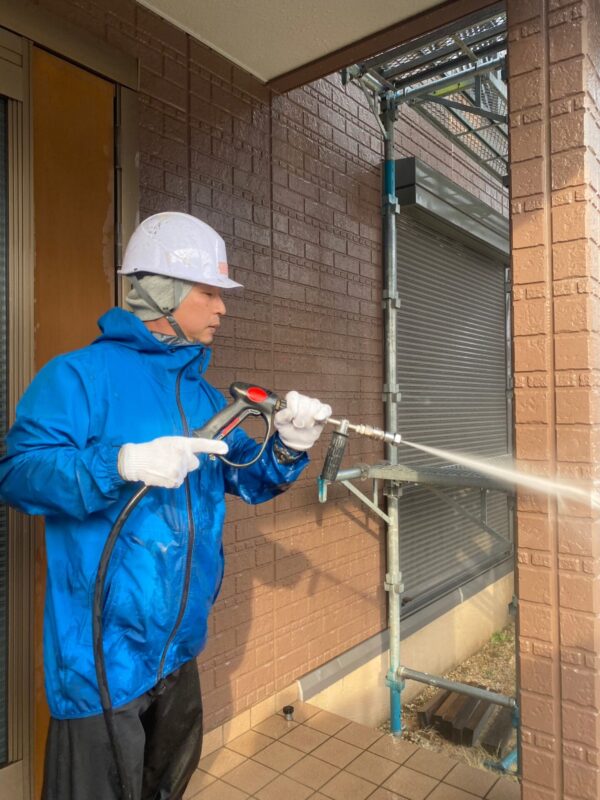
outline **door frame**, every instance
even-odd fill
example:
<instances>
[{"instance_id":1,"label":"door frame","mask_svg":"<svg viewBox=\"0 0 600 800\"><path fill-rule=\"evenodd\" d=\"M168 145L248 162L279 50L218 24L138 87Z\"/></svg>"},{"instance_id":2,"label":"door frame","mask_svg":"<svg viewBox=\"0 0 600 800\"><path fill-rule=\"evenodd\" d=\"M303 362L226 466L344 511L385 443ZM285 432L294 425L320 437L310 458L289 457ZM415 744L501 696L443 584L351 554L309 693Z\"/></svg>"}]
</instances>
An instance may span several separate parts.
<instances>
[{"instance_id":1,"label":"door frame","mask_svg":"<svg viewBox=\"0 0 600 800\"><path fill-rule=\"evenodd\" d=\"M34 376L34 216L30 64L32 46L38 45L114 83L116 87L115 124L115 261L120 267L122 243L127 241L139 220L139 190L137 144L138 61L24 0L3 0L2 26L0 30L0 94L8 100L9 219L8 236L8 323L9 345L8 359L9 423L14 419L17 402ZM41 776L34 775L35 755L35 667L41 658L41 643L35 627L42 610L35 602L35 555L39 540L35 519L9 508L8 725L9 764L0 770L0 797L10 797L16 800L33 800ZM117 281L116 303L121 301L121 281Z\"/></svg>"},{"instance_id":2,"label":"door frame","mask_svg":"<svg viewBox=\"0 0 600 800\"><path fill-rule=\"evenodd\" d=\"M114 83L137 91L139 87L139 64L137 58L131 56L88 33L67 20L56 16L47 10L27 0L2 0L2 27L24 37L37 45L86 69Z\"/></svg>"},{"instance_id":3,"label":"door frame","mask_svg":"<svg viewBox=\"0 0 600 800\"><path fill-rule=\"evenodd\" d=\"M30 48L25 39L0 29L0 47L3 57L0 63L0 94L7 98L8 124L8 203L10 211L8 218L8 406L9 422L13 420L18 399L33 376L33 222L29 82ZM32 784L31 772L33 688L33 569L34 525L31 519L9 508L8 522L9 563L8 567L9 601L8 630L8 766L0 770L0 795L26 800L31 796Z\"/></svg>"}]
</instances>

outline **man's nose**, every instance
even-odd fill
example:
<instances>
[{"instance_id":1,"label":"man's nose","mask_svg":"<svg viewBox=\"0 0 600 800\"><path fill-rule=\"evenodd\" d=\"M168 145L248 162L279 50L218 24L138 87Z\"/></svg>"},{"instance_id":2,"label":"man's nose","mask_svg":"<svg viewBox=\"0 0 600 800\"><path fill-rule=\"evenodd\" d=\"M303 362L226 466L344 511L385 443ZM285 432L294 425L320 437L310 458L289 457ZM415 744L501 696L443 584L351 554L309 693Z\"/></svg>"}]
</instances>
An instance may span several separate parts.
<instances>
[{"instance_id":1,"label":"man's nose","mask_svg":"<svg viewBox=\"0 0 600 800\"><path fill-rule=\"evenodd\" d=\"M217 305L215 310L217 314L221 315L225 315L226 313L226 307L223 298L219 295Z\"/></svg>"}]
</instances>

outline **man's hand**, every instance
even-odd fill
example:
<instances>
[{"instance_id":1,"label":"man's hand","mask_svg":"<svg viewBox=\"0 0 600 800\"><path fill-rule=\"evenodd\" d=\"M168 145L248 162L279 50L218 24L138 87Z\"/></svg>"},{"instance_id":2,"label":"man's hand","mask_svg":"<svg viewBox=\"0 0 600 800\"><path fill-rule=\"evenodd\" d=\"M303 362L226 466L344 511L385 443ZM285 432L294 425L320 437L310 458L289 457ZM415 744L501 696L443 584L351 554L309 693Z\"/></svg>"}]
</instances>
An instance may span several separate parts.
<instances>
[{"instance_id":1,"label":"man's hand","mask_svg":"<svg viewBox=\"0 0 600 800\"><path fill-rule=\"evenodd\" d=\"M223 441L181 436L164 436L142 444L126 444L121 447L118 456L118 472L126 480L135 482L140 481L147 485L174 488L181 486L187 474L199 467L199 460L195 454L200 453L226 454L229 446Z\"/></svg>"},{"instance_id":2,"label":"man's hand","mask_svg":"<svg viewBox=\"0 0 600 800\"><path fill-rule=\"evenodd\" d=\"M286 396L286 407L275 414L274 423L276 428L283 443L291 449L299 451L306 451L314 445L322 432L326 419L332 415L332 410L330 406L322 403L317 399L308 397L291 390Z\"/></svg>"}]
</instances>

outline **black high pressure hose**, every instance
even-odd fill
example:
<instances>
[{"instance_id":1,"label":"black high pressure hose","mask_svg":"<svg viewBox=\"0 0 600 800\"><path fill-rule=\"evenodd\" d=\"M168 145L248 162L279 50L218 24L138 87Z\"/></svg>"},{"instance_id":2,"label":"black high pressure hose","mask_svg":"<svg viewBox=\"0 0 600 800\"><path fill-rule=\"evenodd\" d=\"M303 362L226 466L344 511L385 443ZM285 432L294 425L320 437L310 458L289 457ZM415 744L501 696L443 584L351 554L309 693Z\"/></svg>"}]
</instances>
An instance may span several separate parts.
<instances>
[{"instance_id":1,"label":"black high pressure hose","mask_svg":"<svg viewBox=\"0 0 600 800\"><path fill-rule=\"evenodd\" d=\"M103 611L106 577L113 551L124 525L135 508L153 487L146 485L136 491L120 512L109 533L101 555L95 582L92 612L92 627L95 668L101 704L120 784L122 800L136 800L129 782L123 755L116 731L114 711L108 683L104 653ZM261 416L266 425L264 441L256 456L248 462L241 464L230 461L223 456L216 456L227 465L236 468L247 468L258 461L264 452L272 432L274 412L285 406L276 396L259 387L238 383L229 388L235 401L215 415L204 427L193 432L194 437L205 438L223 438L238 426L248 416Z\"/></svg>"},{"instance_id":2,"label":"black high pressure hose","mask_svg":"<svg viewBox=\"0 0 600 800\"><path fill-rule=\"evenodd\" d=\"M114 712L108 684L104 654L103 629L103 621L102 617L105 581L112 553L123 526L136 506L152 487L145 485L136 492L123 508L112 527L102 552L96 578L93 605L93 614L92 621L94 656L97 680L103 713L121 787L122 800L135 800L133 791L130 787L122 753L114 724Z\"/></svg>"}]
</instances>

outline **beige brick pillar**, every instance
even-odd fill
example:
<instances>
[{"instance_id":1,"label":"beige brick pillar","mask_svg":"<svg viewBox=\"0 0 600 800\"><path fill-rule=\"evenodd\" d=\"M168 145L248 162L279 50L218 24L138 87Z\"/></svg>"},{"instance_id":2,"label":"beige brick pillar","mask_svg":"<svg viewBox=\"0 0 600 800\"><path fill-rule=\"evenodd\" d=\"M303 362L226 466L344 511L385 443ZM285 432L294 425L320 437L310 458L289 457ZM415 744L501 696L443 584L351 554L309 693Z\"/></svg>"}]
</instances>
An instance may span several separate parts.
<instances>
[{"instance_id":1,"label":"beige brick pillar","mask_svg":"<svg viewBox=\"0 0 600 800\"><path fill-rule=\"evenodd\" d=\"M570 2L563 0L508 0L510 35L509 58L509 94L510 104L516 444L517 459L523 469L583 480L590 487L598 474L600 406L599 337L600 328L598 207L600 140L599 131L600 1ZM597 511L586 505L519 493L517 521L519 624L523 789L523 800L597 800L600 796L600 527Z\"/></svg>"}]
</instances>

